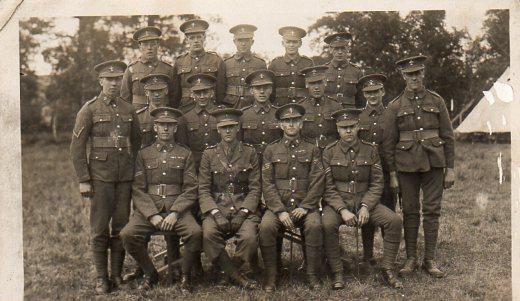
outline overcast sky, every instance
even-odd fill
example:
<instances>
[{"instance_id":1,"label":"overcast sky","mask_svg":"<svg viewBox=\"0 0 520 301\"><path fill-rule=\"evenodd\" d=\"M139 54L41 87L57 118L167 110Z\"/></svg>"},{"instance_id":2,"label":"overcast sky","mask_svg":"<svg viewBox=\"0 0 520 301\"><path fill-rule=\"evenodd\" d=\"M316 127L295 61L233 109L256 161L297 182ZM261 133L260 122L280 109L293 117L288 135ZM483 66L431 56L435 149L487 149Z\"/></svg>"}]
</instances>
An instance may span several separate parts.
<instances>
[{"instance_id":1,"label":"overcast sky","mask_svg":"<svg viewBox=\"0 0 520 301\"><path fill-rule=\"evenodd\" d=\"M279 4L281 0L249 1L247 7L240 7L240 9L226 9L220 4L196 6L197 14L206 19L213 17L221 17L222 24L211 23L209 31L219 38L207 43L206 48L222 53L233 53L235 49L232 39L232 35L228 32L229 28L237 24L244 23L254 24L259 28L255 34L255 43L252 50L271 59L283 53L278 28L284 26L291 25L306 28L312 24L320 17L328 13L322 8L310 5L299 8L296 14L293 6L288 5L285 9ZM446 23L448 27L454 27L458 29L467 28L472 37L480 33L485 12L484 8L475 7L471 10L446 10ZM55 18L56 29L70 34L77 30L77 19L70 17ZM41 55L36 55L33 65L38 75L50 74L51 66L45 63ZM307 36L303 41L303 45L300 52L308 56L317 55L316 51L309 46L310 40ZM268 10L268 1L278 2L277 10ZM53 42L45 41L45 37L40 37L42 44L51 46ZM406 15L409 11L401 11L401 15ZM293 13L288 13L292 9Z\"/></svg>"}]
</instances>

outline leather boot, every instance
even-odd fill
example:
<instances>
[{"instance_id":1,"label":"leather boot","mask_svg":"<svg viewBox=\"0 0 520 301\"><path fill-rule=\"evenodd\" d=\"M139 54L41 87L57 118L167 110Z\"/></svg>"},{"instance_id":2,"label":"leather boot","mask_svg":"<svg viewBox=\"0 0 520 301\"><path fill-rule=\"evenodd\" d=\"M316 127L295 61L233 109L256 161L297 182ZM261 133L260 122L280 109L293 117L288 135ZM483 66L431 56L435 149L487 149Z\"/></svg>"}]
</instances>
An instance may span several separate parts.
<instances>
[{"instance_id":1,"label":"leather boot","mask_svg":"<svg viewBox=\"0 0 520 301\"><path fill-rule=\"evenodd\" d=\"M416 271L418 267L417 259L414 257L409 257L405 262L405 263L402 268L399 272L399 275L404 276L410 275Z\"/></svg>"},{"instance_id":2,"label":"leather boot","mask_svg":"<svg viewBox=\"0 0 520 301\"><path fill-rule=\"evenodd\" d=\"M403 286L400 280L398 279L393 270L389 269L382 269L381 273L382 273L383 280L391 287L395 289L401 289L404 287Z\"/></svg>"},{"instance_id":3,"label":"leather boot","mask_svg":"<svg viewBox=\"0 0 520 301\"><path fill-rule=\"evenodd\" d=\"M142 278L144 274L142 269L138 266L136 266L132 271L124 275L122 279L123 281L123 282L127 283L134 280Z\"/></svg>"},{"instance_id":4,"label":"leather boot","mask_svg":"<svg viewBox=\"0 0 520 301\"><path fill-rule=\"evenodd\" d=\"M260 247L265 268L265 273L264 288L267 293L273 293L276 289L277 264L277 250L276 246L262 246Z\"/></svg>"},{"instance_id":5,"label":"leather boot","mask_svg":"<svg viewBox=\"0 0 520 301\"><path fill-rule=\"evenodd\" d=\"M221 268L232 281L238 285L244 288L249 289L255 289L256 287L255 283L251 280L248 279L243 276L233 264L231 259L228 254L226 250L223 250L220 254L218 258L218 263Z\"/></svg>"},{"instance_id":6,"label":"leather boot","mask_svg":"<svg viewBox=\"0 0 520 301\"><path fill-rule=\"evenodd\" d=\"M143 278L143 282L141 284L138 289L141 290L150 290L157 284L159 280L159 276L156 270L153 273L149 274L145 274Z\"/></svg>"},{"instance_id":7,"label":"leather boot","mask_svg":"<svg viewBox=\"0 0 520 301\"><path fill-rule=\"evenodd\" d=\"M96 279L95 290L96 294L106 294L110 292L110 285L109 280L105 277L99 277L97 278Z\"/></svg>"},{"instance_id":8,"label":"leather boot","mask_svg":"<svg viewBox=\"0 0 520 301\"><path fill-rule=\"evenodd\" d=\"M125 257L125 252L123 248L122 244L119 238L111 238L110 263L111 270L111 274L110 279L112 283L114 288L120 288L123 282L121 276L121 274Z\"/></svg>"},{"instance_id":9,"label":"leather boot","mask_svg":"<svg viewBox=\"0 0 520 301\"><path fill-rule=\"evenodd\" d=\"M440 278L444 277L444 273L437 267L437 265L434 260L424 260L424 261L422 266L425 271L432 276L438 278Z\"/></svg>"},{"instance_id":10,"label":"leather boot","mask_svg":"<svg viewBox=\"0 0 520 301\"><path fill-rule=\"evenodd\" d=\"M333 280L332 289L335 290L339 290L344 288L345 286L343 274L343 272L336 272L338 273L334 273Z\"/></svg>"},{"instance_id":11,"label":"leather boot","mask_svg":"<svg viewBox=\"0 0 520 301\"><path fill-rule=\"evenodd\" d=\"M185 293L190 293L193 291L192 282L191 271L195 261L196 260L198 255L200 255L200 252L194 252L187 250L186 249L183 255L184 255L182 259L182 264L181 268L182 270L182 274L180 284L181 291Z\"/></svg>"},{"instance_id":12,"label":"leather boot","mask_svg":"<svg viewBox=\"0 0 520 301\"><path fill-rule=\"evenodd\" d=\"M310 289L317 289L321 286L318 278L318 273L321 262L321 251L320 247L316 247L306 246L307 277L308 283Z\"/></svg>"},{"instance_id":13,"label":"leather boot","mask_svg":"<svg viewBox=\"0 0 520 301\"><path fill-rule=\"evenodd\" d=\"M185 293L189 293L193 292L193 289L191 277L190 275L183 274L181 278L180 285L181 292Z\"/></svg>"},{"instance_id":14,"label":"leather boot","mask_svg":"<svg viewBox=\"0 0 520 301\"><path fill-rule=\"evenodd\" d=\"M201 252L199 251L195 254L194 258L193 267L193 276L197 279L201 279L201 281L204 276L204 271L202 265Z\"/></svg>"}]
</instances>

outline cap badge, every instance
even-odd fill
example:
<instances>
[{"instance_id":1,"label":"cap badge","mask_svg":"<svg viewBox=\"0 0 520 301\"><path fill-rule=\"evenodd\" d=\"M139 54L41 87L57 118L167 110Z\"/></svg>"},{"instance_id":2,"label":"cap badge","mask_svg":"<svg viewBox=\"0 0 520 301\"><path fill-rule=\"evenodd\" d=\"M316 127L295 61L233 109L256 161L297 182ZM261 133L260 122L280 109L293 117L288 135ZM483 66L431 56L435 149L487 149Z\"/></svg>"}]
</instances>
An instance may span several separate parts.
<instances>
[{"instance_id":1,"label":"cap badge","mask_svg":"<svg viewBox=\"0 0 520 301\"><path fill-rule=\"evenodd\" d=\"M114 72L114 68L115 67L111 66L108 68L110 72Z\"/></svg>"},{"instance_id":2,"label":"cap badge","mask_svg":"<svg viewBox=\"0 0 520 301\"><path fill-rule=\"evenodd\" d=\"M153 82L156 83L158 82L158 77L153 77Z\"/></svg>"},{"instance_id":3,"label":"cap badge","mask_svg":"<svg viewBox=\"0 0 520 301\"><path fill-rule=\"evenodd\" d=\"M264 75L262 74L260 74L260 78L263 79L264 77Z\"/></svg>"},{"instance_id":4,"label":"cap badge","mask_svg":"<svg viewBox=\"0 0 520 301\"><path fill-rule=\"evenodd\" d=\"M192 28L195 28L196 23L194 22L192 22L191 25Z\"/></svg>"}]
</instances>

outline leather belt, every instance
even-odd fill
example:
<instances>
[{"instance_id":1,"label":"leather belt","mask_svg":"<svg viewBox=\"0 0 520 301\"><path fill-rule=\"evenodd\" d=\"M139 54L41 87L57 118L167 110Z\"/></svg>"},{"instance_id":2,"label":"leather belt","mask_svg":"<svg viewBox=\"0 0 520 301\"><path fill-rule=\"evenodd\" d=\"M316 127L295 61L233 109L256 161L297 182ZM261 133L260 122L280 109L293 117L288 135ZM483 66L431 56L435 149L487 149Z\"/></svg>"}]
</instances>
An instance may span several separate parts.
<instances>
[{"instance_id":1,"label":"leather belt","mask_svg":"<svg viewBox=\"0 0 520 301\"><path fill-rule=\"evenodd\" d=\"M131 147L130 137L118 136L120 137L92 137L92 146L95 148L104 148L111 147L118 148L127 147Z\"/></svg>"},{"instance_id":2,"label":"leather belt","mask_svg":"<svg viewBox=\"0 0 520 301\"><path fill-rule=\"evenodd\" d=\"M303 88L291 87L287 88L276 88L276 97L290 97L288 98L295 97L302 98L307 96L307 89Z\"/></svg>"},{"instance_id":3,"label":"leather belt","mask_svg":"<svg viewBox=\"0 0 520 301\"><path fill-rule=\"evenodd\" d=\"M290 190L294 192L297 191L306 191L308 190L309 182L308 180L299 180L292 178L294 179L276 179L275 182L277 189L282 190Z\"/></svg>"},{"instance_id":4,"label":"leather belt","mask_svg":"<svg viewBox=\"0 0 520 301\"><path fill-rule=\"evenodd\" d=\"M148 194L152 195L161 196L168 196L177 195L181 194L182 190L182 189L179 185L169 184L159 184L155 185L148 185Z\"/></svg>"},{"instance_id":5,"label":"leather belt","mask_svg":"<svg viewBox=\"0 0 520 301\"><path fill-rule=\"evenodd\" d=\"M230 195L239 194L247 194L249 190L249 186L235 185L231 185L229 184L225 187L221 187L225 189L224 190L219 188L218 186L212 186L212 190L214 194L232 194Z\"/></svg>"},{"instance_id":6,"label":"leather belt","mask_svg":"<svg viewBox=\"0 0 520 301\"><path fill-rule=\"evenodd\" d=\"M250 92L249 88L245 86L227 86L226 89L226 94L237 96L251 96L252 94Z\"/></svg>"},{"instance_id":7,"label":"leather belt","mask_svg":"<svg viewBox=\"0 0 520 301\"><path fill-rule=\"evenodd\" d=\"M368 183L366 182L356 182L352 181L348 182L335 181L335 185L337 190L341 192L351 193L355 193L364 192L368 190Z\"/></svg>"},{"instance_id":8,"label":"leather belt","mask_svg":"<svg viewBox=\"0 0 520 301\"><path fill-rule=\"evenodd\" d=\"M419 130L407 131L400 131L399 134L400 141L416 141L425 139L429 139L439 137L439 130L437 129L430 129L426 130L420 129Z\"/></svg>"}]
</instances>

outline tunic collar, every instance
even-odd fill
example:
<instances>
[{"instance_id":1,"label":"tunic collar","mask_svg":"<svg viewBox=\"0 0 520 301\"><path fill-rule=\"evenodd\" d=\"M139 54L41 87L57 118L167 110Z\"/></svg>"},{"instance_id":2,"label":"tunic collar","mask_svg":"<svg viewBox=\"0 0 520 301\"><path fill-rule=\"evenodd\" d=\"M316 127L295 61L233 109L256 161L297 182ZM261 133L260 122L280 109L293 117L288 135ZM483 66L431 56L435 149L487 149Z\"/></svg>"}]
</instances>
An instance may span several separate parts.
<instances>
[{"instance_id":1,"label":"tunic collar","mask_svg":"<svg viewBox=\"0 0 520 301\"><path fill-rule=\"evenodd\" d=\"M421 90L417 92L412 91L407 89L406 88L404 93L405 95L408 99L420 99L424 98L426 91L425 89Z\"/></svg>"},{"instance_id":2,"label":"tunic collar","mask_svg":"<svg viewBox=\"0 0 520 301\"><path fill-rule=\"evenodd\" d=\"M169 152L174 148L174 144L171 142L167 142L159 141L159 140L155 143L156 149L160 152L161 152L165 150L167 151L165 152Z\"/></svg>"},{"instance_id":3,"label":"tunic collar","mask_svg":"<svg viewBox=\"0 0 520 301\"><path fill-rule=\"evenodd\" d=\"M290 63L293 62L294 64L298 64L298 63L301 58L302 57L298 54L297 54L294 56L290 56L287 54L285 54L284 57L284 59L286 63Z\"/></svg>"},{"instance_id":4,"label":"tunic collar","mask_svg":"<svg viewBox=\"0 0 520 301\"><path fill-rule=\"evenodd\" d=\"M353 153L357 153L359 149L359 139L355 139L353 142L349 143L342 140L339 141L339 144L341 149L345 154L349 152L348 151L352 149L355 152Z\"/></svg>"},{"instance_id":5,"label":"tunic collar","mask_svg":"<svg viewBox=\"0 0 520 301\"><path fill-rule=\"evenodd\" d=\"M236 53L234 56L235 60L240 60L244 59L244 60L249 62L250 61L252 57L252 53L250 52L242 54L240 53Z\"/></svg>"}]
</instances>

